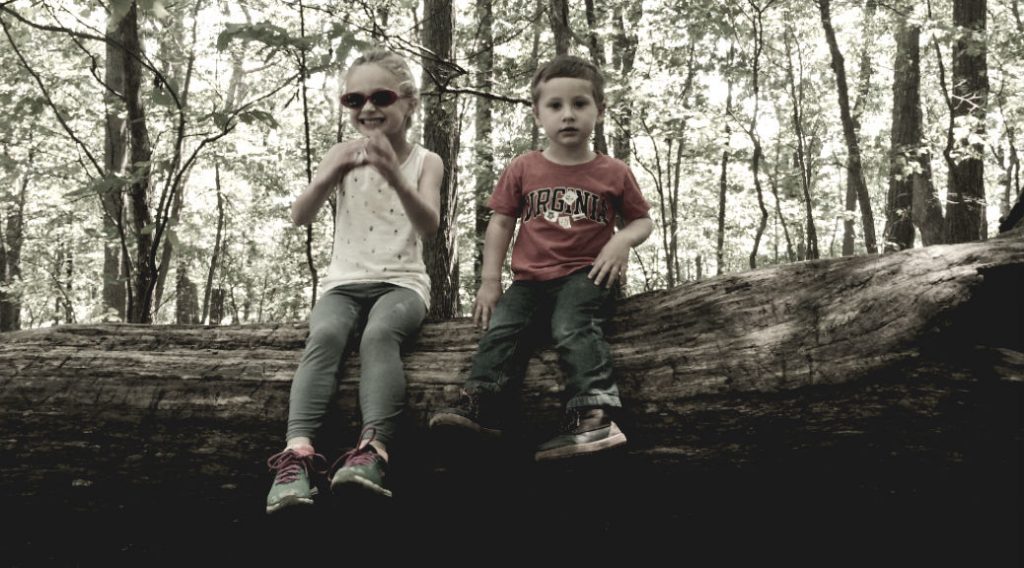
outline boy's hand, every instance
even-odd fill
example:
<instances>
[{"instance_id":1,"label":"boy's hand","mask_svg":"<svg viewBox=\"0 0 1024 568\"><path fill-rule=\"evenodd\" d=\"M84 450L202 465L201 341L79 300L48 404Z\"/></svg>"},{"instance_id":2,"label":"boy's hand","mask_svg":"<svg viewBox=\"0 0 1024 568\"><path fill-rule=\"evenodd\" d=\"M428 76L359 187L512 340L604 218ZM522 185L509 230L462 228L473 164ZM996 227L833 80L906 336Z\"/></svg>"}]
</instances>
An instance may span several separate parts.
<instances>
[{"instance_id":1,"label":"boy's hand","mask_svg":"<svg viewBox=\"0 0 1024 568\"><path fill-rule=\"evenodd\" d=\"M397 156L390 142L382 132L375 131L370 133L366 141L366 163L374 167L387 181L393 185L401 166L398 162Z\"/></svg>"},{"instance_id":2,"label":"boy's hand","mask_svg":"<svg viewBox=\"0 0 1024 568\"><path fill-rule=\"evenodd\" d=\"M474 325L485 330L488 329L491 317L495 307L502 294L501 283L496 280L484 280L481 285L477 293L474 307L473 318Z\"/></svg>"},{"instance_id":3,"label":"boy's hand","mask_svg":"<svg viewBox=\"0 0 1024 568\"><path fill-rule=\"evenodd\" d=\"M592 279L596 286L601 286L603 282L609 288L619 279L624 279L626 275L626 270L628 263L628 254L631 247L625 238L620 237L620 233L616 233L602 249L596 258L592 269L588 274L588 278Z\"/></svg>"}]
</instances>

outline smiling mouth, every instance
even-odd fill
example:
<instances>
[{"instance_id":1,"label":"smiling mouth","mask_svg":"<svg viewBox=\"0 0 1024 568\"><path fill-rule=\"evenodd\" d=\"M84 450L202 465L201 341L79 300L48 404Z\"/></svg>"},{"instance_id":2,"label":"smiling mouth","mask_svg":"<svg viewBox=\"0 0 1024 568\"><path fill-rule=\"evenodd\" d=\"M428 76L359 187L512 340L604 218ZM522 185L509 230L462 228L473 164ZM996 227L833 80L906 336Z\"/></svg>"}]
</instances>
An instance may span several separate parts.
<instances>
[{"instance_id":1,"label":"smiling mouth","mask_svg":"<svg viewBox=\"0 0 1024 568\"><path fill-rule=\"evenodd\" d=\"M383 118L370 118L366 119L361 119L358 121L362 124L370 126L383 124L381 123L385 122Z\"/></svg>"}]
</instances>

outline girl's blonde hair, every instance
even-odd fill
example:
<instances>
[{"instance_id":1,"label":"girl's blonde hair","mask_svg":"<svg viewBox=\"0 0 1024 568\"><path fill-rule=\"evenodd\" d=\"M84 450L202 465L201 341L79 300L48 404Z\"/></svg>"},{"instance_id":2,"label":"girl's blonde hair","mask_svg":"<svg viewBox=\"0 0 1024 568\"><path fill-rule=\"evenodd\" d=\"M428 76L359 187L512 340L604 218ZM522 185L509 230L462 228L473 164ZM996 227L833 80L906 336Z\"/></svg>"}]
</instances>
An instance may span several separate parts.
<instances>
[{"instance_id":1,"label":"girl's blonde hair","mask_svg":"<svg viewBox=\"0 0 1024 568\"><path fill-rule=\"evenodd\" d=\"M356 59L349 68L345 78L352 70L361 65L370 64L375 64L391 73L399 81L398 88L399 95L414 100L413 110L417 109L419 102L419 91L410 68L404 57L392 51L377 48L365 52ZM405 127L408 131L411 126L413 112L406 117Z\"/></svg>"}]
</instances>

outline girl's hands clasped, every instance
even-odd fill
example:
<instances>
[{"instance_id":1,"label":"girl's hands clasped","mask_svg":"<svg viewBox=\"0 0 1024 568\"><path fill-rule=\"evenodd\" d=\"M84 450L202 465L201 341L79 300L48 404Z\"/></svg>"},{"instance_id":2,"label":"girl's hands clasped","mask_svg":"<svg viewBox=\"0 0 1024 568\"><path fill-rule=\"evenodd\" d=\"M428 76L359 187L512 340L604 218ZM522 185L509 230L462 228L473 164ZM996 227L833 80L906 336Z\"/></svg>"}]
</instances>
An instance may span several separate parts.
<instances>
[{"instance_id":1,"label":"girl's hands clasped","mask_svg":"<svg viewBox=\"0 0 1024 568\"><path fill-rule=\"evenodd\" d=\"M366 139L359 139L344 142L333 146L323 160L321 167L324 171L329 172L330 180L329 186L333 186L341 181L343 177L356 168L366 164Z\"/></svg>"},{"instance_id":2,"label":"girl's hands clasped","mask_svg":"<svg viewBox=\"0 0 1024 568\"><path fill-rule=\"evenodd\" d=\"M400 179L400 165L397 155L387 137L381 131L373 131L365 140L365 163L375 168L393 187L397 187Z\"/></svg>"}]
</instances>

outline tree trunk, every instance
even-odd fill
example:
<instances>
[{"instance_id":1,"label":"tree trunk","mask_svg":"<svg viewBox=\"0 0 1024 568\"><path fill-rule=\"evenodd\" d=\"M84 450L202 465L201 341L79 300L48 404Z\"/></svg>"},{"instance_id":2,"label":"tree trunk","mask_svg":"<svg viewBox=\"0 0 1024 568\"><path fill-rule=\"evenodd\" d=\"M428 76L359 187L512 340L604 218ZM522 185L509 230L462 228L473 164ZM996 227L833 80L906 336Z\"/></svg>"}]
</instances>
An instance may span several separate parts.
<instances>
[{"instance_id":1,"label":"tree trunk","mask_svg":"<svg viewBox=\"0 0 1024 568\"><path fill-rule=\"evenodd\" d=\"M778 242L777 227L781 225L786 247L786 258L787 262L793 262L797 261L787 223L781 207L781 198L779 192L779 171L782 160L781 156L782 150L782 143L781 138L777 138L775 146L775 157L772 172L769 176L769 185L775 202L776 234L774 240L776 252L778 247ZM776 116L782 116L782 113L777 113ZM777 252L775 262L778 263Z\"/></svg>"},{"instance_id":2,"label":"tree trunk","mask_svg":"<svg viewBox=\"0 0 1024 568\"><path fill-rule=\"evenodd\" d=\"M125 275L121 274L122 261L121 252L127 242L124 227L124 186L115 179L123 175L128 142L125 118L124 81L125 54L118 42L106 42L104 106L105 110L104 151L104 172L111 184L102 191L100 198L103 215L104 256L103 271L103 305L106 311L121 321L125 320L126 284ZM118 23L111 19L108 24L108 37L118 41Z\"/></svg>"},{"instance_id":3,"label":"tree trunk","mask_svg":"<svg viewBox=\"0 0 1024 568\"><path fill-rule=\"evenodd\" d=\"M175 250L176 239L162 239L161 260L157 268L158 269L154 295L154 307L153 311L155 316L159 314L160 309L164 304L163 297L167 275ZM184 202L183 196L185 183L181 185L174 194L167 224L168 232L174 231L179 219Z\"/></svg>"},{"instance_id":4,"label":"tree trunk","mask_svg":"<svg viewBox=\"0 0 1024 568\"><path fill-rule=\"evenodd\" d=\"M7 254L6 239L4 231L4 216L2 210L0 210L0 332L7 331L12 331L8 322L9 316L8 312L9 292L4 288L10 284L7 274Z\"/></svg>"},{"instance_id":5,"label":"tree trunk","mask_svg":"<svg viewBox=\"0 0 1024 568\"><path fill-rule=\"evenodd\" d=\"M804 254L798 255L803 259L813 260L820 258L817 233L814 217L811 190L813 180L810 155L808 157L807 138L804 129L803 103L804 99L803 78L803 69L801 51L797 53L800 66L798 83L798 74L794 68L792 56L794 35L792 27L788 25L784 36L787 59L786 73L792 108L792 120L796 142L795 159L800 175L800 180L805 210L805 226L807 246Z\"/></svg>"},{"instance_id":6,"label":"tree trunk","mask_svg":"<svg viewBox=\"0 0 1024 568\"><path fill-rule=\"evenodd\" d=\"M870 91L872 71L871 60L871 39L866 39L861 48L859 59L859 74L856 92L857 97L853 103L851 114L854 127L854 135L859 141L860 125L860 119ZM856 217L858 187L856 182L851 182L849 178L850 173L847 169L848 179L846 194L844 225L843 256L853 255L855 251L855 234L854 221ZM868 0L865 5L862 32L864 38L871 38L875 37L873 25L875 11L877 7L875 0Z\"/></svg>"},{"instance_id":7,"label":"tree trunk","mask_svg":"<svg viewBox=\"0 0 1024 568\"><path fill-rule=\"evenodd\" d=\"M76 323L76 318L74 308L73 293L75 269L75 257L74 244L69 240L65 242L65 256L62 266L62 279L59 284L62 289L64 316L64 321L68 323ZM69 218L69 227L71 222Z\"/></svg>"},{"instance_id":8,"label":"tree trunk","mask_svg":"<svg viewBox=\"0 0 1024 568\"><path fill-rule=\"evenodd\" d=\"M901 250L913 247L915 238L914 227L912 221L914 176L919 175L917 168L924 165L918 153L922 148L922 119L920 104L919 28L902 20L896 35L897 48L894 71L889 184L886 207L885 250Z\"/></svg>"},{"instance_id":9,"label":"tree trunk","mask_svg":"<svg viewBox=\"0 0 1024 568\"><path fill-rule=\"evenodd\" d=\"M226 291L222 288L217 288L212 291L211 298L209 316L209 325L221 325L224 315L224 308ZM238 321L237 313L234 320Z\"/></svg>"},{"instance_id":10,"label":"tree trunk","mask_svg":"<svg viewBox=\"0 0 1024 568\"><path fill-rule=\"evenodd\" d=\"M1017 200L1007 215L1003 217L1000 221L999 229L1000 233L1009 231L1016 227L1021 226L1022 221L1024 221L1024 190L1018 194Z\"/></svg>"},{"instance_id":11,"label":"tree trunk","mask_svg":"<svg viewBox=\"0 0 1024 568\"><path fill-rule=\"evenodd\" d=\"M304 151L305 170L307 178L307 184L311 183L313 175L312 154L312 147L310 135L310 126L309 109L307 95L307 78L308 73L306 60L308 48L304 45L300 50L299 67L299 87L303 113ZM311 286L310 309L315 306L319 292L318 288L319 280L316 264L313 254L314 226L316 222L314 218L305 228L305 238L304 247L307 266L310 272L311 280ZM305 39L305 10L301 0L298 4L300 19L300 36Z\"/></svg>"},{"instance_id":12,"label":"tree trunk","mask_svg":"<svg viewBox=\"0 0 1024 568\"><path fill-rule=\"evenodd\" d=\"M613 10L613 23L615 27L613 59L613 67L617 72L622 86L628 86L634 64L636 51L639 43L636 27L643 13L641 2L625 3L615 2ZM616 124L615 133L613 137L613 156L628 163L630 162L630 149L632 141L632 102L628 88L624 88L621 92L615 95L613 104L609 104L608 114ZM630 26L628 30L626 25L627 19Z\"/></svg>"},{"instance_id":13,"label":"tree trunk","mask_svg":"<svg viewBox=\"0 0 1024 568\"><path fill-rule=\"evenodd\" d=\"M724 249L726 209L728 182L729 147L732 130L730 120L732 112L732 102L733 86L732 73L727 73L727 95L725 113L723 120L724 124L724 134L725 146L722 153L719 182L719 193L717 221L716 268L716 275L722 275L725 271L725 253ZM732 68L735 54L735 44L731 43L727 61L727 67Z\"/></svg>"},{"instance_id":14,"label":"tree trunk","mask_svg":"<svg viewBox=\"0 0 1024 568\"><path fill-rule=\"evenodd\" d=\"M188 271L187 264L183 261L178 264L177 271L176 288L176 300L175 323L180 325L183 324L196 324L201 323L199 316L198 293L197 286L188 278Z\"/></svg>"},{"instance_id":15,"label":"tree trunk","mask_svg":"<svg viewBox=\"0 0 1024 568\"><path fill-rule=\"evenodd\" d=\"M872 210L863 173L860 150L856 132L856 126L851 110L848 94L848 89L843 56L839 49L831 21L830 0L818 0L821 19L831 54L831 65L835 75L840 114L848 154L847 159L847 181L848 187L852 186L861 210L865 244L868 253L877 253L877 249ZM844 243L844 254L848 254L846 248Z\"/></svg>"},{"instance_id":16,"label":"tree trunk","mask_svg":"<svg viewBox=\"0 0 1024 568\"><path fill-rule=\"evenodd\" d=\"M473 291L480 288L483 258L483 245L490 212L487 203L494 188L494 149L491 137L492 129L492 101L486 97L477 97L475 117L475 174L476 184L474 194L474 254ZM493 88L493 68L494 64L493 37L493 16L491 0L479 0L476 9L479 42L477 48L476 64L479 71L478 88L485 92L491 92Z\"/></svg>"},{"instance_id":17,"label":"tree trunk","mask_svg":"<svg viewBox=\"0 0 1024 568\"><path fill-rule=\"evenodd\" d=\"M456 220L457 201L456 162L458 154L458 126L456 122L456 97L446 92L454 78L448 64L453 58L453 40L454 20L451 0L426 0L424 6L423 43L431 55L423 58L424 84L432 86L434 94L423 97L424 133L424 147L437 153L444 163L444 174L441 188L440 223L436 236L425 242L424 259L431 282L431 304L428 318L443 319L454 317L459 314L459 281Z\"/></svg>"},{"instance_id":18,"label":"tree trunk","mask_svg":"<svg viewBox=\"0 0 1024 568\"><path fill-rule=\"evenodd\" d=\"M953 24L959 29L953 49L952 89L953 93L952 121L968 127L969 137L956 141L957 149L962 155L948 171L948 183L945 236L948 243L957 243L987 238L983 160L984 145L981 141L984 136L988 87L985 32L986 28L986 0L953 0Z\"/></svg>"},{"instance_id":19,"label":"tree trunk","mask_svg":"<svg viewBox=\"0 0 1024 568\"><path fill-rule=\"evenodd\" d=\"M129 197L131 212L131 219L136 248L133 285L128 297L129 313L128 321L135 323L149 323L152 319L152 303L157 270L155 262L153 233L154 229L148 194L150 189L152 169L151 164L152 153L142 96L141 65L136 57L126 56L124 60L125 93L130 137L130 157L129 170L132 180L129 187ZM118 34L127 53L142 54L138 30L138 7L134 2L118 26Z\"/></svg>"},{"instance_id":20,"label":"tree trunk","mask_svg":"<svg viewBox=\"0 0 1024 568\"><path fill-rule=\"evenodd\" d=\"M683 507L701 522L728 496L755 481L757 489L731 505L752 514L769 494L779 497L765 520L785 518L783 534L792 535L795 506L816 524L842 499L828 524L853 514L882 523L893 492L921 498L903 502L911 511L938 498L941 523L990 521L1011 535L1017 519L1014 493L1019 484L1020 396L1024 395L1024 337L1019 326L1024 282L1024 240L998 237L987 242L916 249L879 257L855 257L784 265L707 280L624 300L607 333L625 408L617 418L630 440L625 454L545 466L527 466L523 454L556 427L561 415L561 375L554 351L545 350L531 360L524 385L522 426L510 430L506 459L478 450L463 450L476 470L434 469L432 458L444 448L425 437L426 416L458 394L480 334L467 319L426 325L405 361L409 387L407 444L394 481L419 536L428 526L443 525L432 537L465 525L445 516L450 507L493 530L472 505L514 492L516 499L497 508L501 514L536 523L603 486L601 506L621 538L650 538L650 528L677 532ZM54 531L67 516L109 514L114 519L155 520L127 538L165 538L160 519L183 519L236 529L212 532L222 539L238 532L250 540L266 522L261 503L270 481L257 461L280 448L291 378L308 329L304 324L204 327L105 325L48 328L5 334L0 345L0 421L8 467L0 482L6 512L32 511ZM332 458L359 431L357 355L343 366L338 396L318 448ZM961 498L997 508L961 517L955 506ZM732 509L729 536L772 526L772 522L739 528ZM875 497L860 510L848 492ZM899 518L900 540L916 524ZM67 528L89 535L91 523L74 523ZM121 533L102 523L107 538ZM715 499L692 499L710 490ZM1009 494L987 493L994 484ZM422 502L437 495L436 507ZM597 474L604 484L586 482ZM879 494L864 490L880 484Z\"/></svg>"},{"instance_id":21,"label":"tree trunk","mask_svg":"<svg viewBox=\"0 0 1024 568\"><path fill-rule=\"evenodd\" d=\"M24 240L24 211L28 193L27 191L33 166L33 152L29 152L29 158L28 169L22 177L20 190L14 202L6 214L6 227L2 235L2 239L5 243L4 259L0 266L0 285L14 285L21 280L21 257ZM21 329L21 314L22 302L19 292L12 293L0 290L0 331L9 331Z\"/></svg>"},{"instance_id":22,"label":"tree trunk","mask_svg":"<svg viewBox=\"0 0 1024 568\"><path fill-rule=\"evenodd\" d=\"M761 240L767 224L768 212L764 202L763 189L761 184L759 172L763 154L760 137L757 132L759 116L760 74L760 56L765 46L764 39L763 15L770 2L763 7L753 4L754 11L752 18L754 36L753 40L754 44L751 73L752 81L753 109L748 134L751 140L753 147L750 164L761 217L758 225L749 259L750 268L757 268L757 257Z\"/></svg>"},{"instance_id":23,"label":"tree trunk","mask_svg":"<svg viewBox=\"0 0 1024 568\"><path fill-rule=\"evenodd\" d=\"M535 11L533 17L531 49L527 64L527 68L531 75L537 71L540 63L539 59L540 55L540 39L544 29L541 20L545 11L544 4L545 0L535 0ZM538 150L540 143L540 129L534 117L531 106L526 112L525 121L526 131L529 132L530 143L529 147L533 150Z\"/></svg>"},{"instance_id":24,"label":"tree trunk","mask_svg":"<svg viewBox=\"0 0 1024 568\"><path fill-rule=\"evenodd\" d=\"M604 11L599 8L595 8L595 0L585 0L585 14L588 25L587 47L591 55L591 60L598 69L605 73L606 63L603 46L598 31L602 24ZM604 128L604 121L599 121L595 126L593 134L593 146L595 152L607 155L608 151Z\"/></svg>"},{"instance_id":25,"label":"tree trunk","mask_svg":"<svg viewBox=\"0 0 1024 568\"><path fill-rule=\"evenodd\" d=\"M215 186L217 198L217 225L215 241L205 284L200 322L206 322L209 313L211 293L216 272L220 259L225 221L225 209L220 177L220 166L215 157ZM220 313L221 317L223 313L223 290L222 290ZM211 317L211 324L214 319Z\"/></svg>"},{"instance_id":26,"label":"tree trunk","mask_svg":"<svg viewBox=\"0 0 1024 568\"><path fill-rule=\"evenodd\" d=\"M572 34L569 22L569 7L568 0L550 0L549 9L548 14L552 32L554 37L555 49L556 55L568 55L572 37Z\"/></svg>"}]
</instances>

